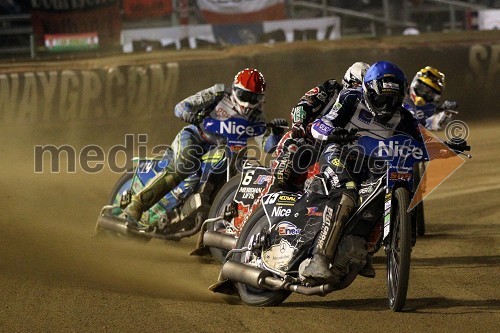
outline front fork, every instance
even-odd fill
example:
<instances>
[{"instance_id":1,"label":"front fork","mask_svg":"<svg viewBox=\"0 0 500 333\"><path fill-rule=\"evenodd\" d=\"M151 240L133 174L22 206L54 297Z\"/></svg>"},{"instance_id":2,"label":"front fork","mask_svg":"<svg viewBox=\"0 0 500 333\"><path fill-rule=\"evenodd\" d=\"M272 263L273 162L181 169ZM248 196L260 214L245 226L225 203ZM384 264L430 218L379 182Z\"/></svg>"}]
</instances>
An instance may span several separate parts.
<instances>
[{"instance_id":1,"label":"front fork","mask_svg":"<svg viewBox=\"0 0 500 333\"><path fill-rule=\"evenodd\" d=\"M384 206L383 231L382 241L387 253L388 247L390 244L390 236L392 231L393 221L392 208L393 190L387 190L385 195ZM414 246L416 242L416 227L415 212L415 208L412 212L411 226L412 234L412 246Z\"/></svg>"},{"instance_id":2,"label":"front fork","mask_svg":"<svg viewBox=\"0 0 500 333\"><path fill-rule=\"evenodd\" d=\"M386 248L390 240L388 237L389 236L391 232L392 206L392 190L386 190L386 192L384 200L384 206L383 227L383 235L382 240Z\"/></svg>"}]
</instances>

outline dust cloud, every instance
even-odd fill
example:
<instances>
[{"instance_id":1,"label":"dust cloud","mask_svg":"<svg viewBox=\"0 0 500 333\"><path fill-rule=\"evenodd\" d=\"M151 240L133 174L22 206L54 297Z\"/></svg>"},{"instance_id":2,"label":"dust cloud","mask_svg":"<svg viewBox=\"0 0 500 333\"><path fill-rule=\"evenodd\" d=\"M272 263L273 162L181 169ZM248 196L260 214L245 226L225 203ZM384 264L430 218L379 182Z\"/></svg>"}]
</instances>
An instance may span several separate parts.
<instances>
[{"instance_id":1,"label":"dust cloud","mask_svg":"<svg viewBox=\"0 0 500 333\"><path fill-rule=\"evenodd\" d=\"M50 173L50 160L47 153L44 157L44 173L34 173L34 145L59 144L69 144L78 152L86 145L97 142L105 147L118 143L124 138L120 134L110 135L106 141L94 136L88 131L84 134L71 134L64 137L30 128L2 130L1 162L3 197L3 208L0 217L1 231L0 266L3 274L15 279L21 277L35 280L39 283L114 291L121 293L140 294L164 298L219 302L220 298L214 296L206 289L217 273L218 265L211 263L200 264L200 259L189 255L195 246L196 236L178 242L154 240L147 243L113 238L95 238L94 226L101 207L106 204L113 185L120 175L111 171L106 167L100 173L86 173L79 168L73 173L67 172L67 163L61 163L59 173ZM214 270L209 279L204 279L205 270ZM122 166L124 161L118 161Z\"/></svg>"}]
</instances>

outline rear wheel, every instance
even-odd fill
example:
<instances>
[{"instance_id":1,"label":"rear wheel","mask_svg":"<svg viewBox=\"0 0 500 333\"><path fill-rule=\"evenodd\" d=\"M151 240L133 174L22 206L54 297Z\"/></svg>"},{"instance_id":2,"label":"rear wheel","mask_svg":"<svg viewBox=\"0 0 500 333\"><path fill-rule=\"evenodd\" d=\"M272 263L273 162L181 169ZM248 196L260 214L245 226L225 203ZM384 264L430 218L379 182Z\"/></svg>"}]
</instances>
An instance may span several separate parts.
<instances>
[{"instance_id":1,"label":"rear wheel","mask_svg":"<svg viewBox=\"0 0 500 333\"><path fill-rule=\"evenodd\" d=\"M233 201L235 194L240 182L241 176L239 173L230 179L227 183L223 185L219 191L214 199L209 212L208 218L214 218L221 215L227 205ZM224 262L228 251L212 247L209 247L210 252L214 259L218 260L220 262ZM207 230L211 231L224 232L225 230L222 225L222 221L220 222L207 223Z\"/></svg>"},{"instance_id":2,"label":"rear wheel","mask_svg":"<svg viewBox=\"0 0 500 333\"><path fill-rule=\"evenodd\" d=\"M242 283L235 282L235 284L241 299L246 304L252 306L275 306L281 304L292 292L285 290L263 290L254 288ZM259 207L251 216L242 229L235 248L240 248L247 247L253 235L269 229L269 223L263 208ZM232 260L251 265L256 266L260 259L258 255L252 252L244 252L242 253L235 253L232 258Z\"/></svg>"},{"instance_id":3,"label":"rear wheel","mask_svg":"<svg viewBox=\"0 0 500 333\"><path fill-rule=\"evenodd\" d=\"M393 226L391 232L387 255L387 276L389 305L392 310L398 312L403 309L406 299L407 294L410 270L410 264L412 247L411 238L411 214L407 212L410 200L409 192L404 188L399 188L395 190L393 198Z\"/></svg>"}]
</instances>

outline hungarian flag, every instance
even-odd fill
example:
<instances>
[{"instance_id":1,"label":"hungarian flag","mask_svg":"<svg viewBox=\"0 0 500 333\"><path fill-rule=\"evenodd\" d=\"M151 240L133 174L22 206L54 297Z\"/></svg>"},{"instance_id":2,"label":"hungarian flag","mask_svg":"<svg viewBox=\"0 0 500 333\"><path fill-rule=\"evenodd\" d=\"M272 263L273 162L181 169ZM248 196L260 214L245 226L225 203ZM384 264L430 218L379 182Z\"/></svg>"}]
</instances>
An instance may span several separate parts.
<instances>
[{"instance_id":1,"label":"hungarian flag","mask_svg":"<svg viewBox=\"0 0 500 333\"><path fill-rule=\"evenodd\" d=\"M122 28L120 15L119 0L97 0L92 1L31 1L31 10L30 8L31 20L36 46L45 46L45 34L48 38L53 40L54 35L65 35L70 39L65 39L68 45L82 39L87 33L93 36L98 35L98 44L101 46L115 46L120 45L120 36Z\"/></svg>"},{"instance_id":2,"label":"hungarian flag","mask_svg":"<svg viewBox=\"0 0 500 333\"><path fill-rule=\"evenodd\" d=\"M284 0L198 0L198 6L207 23L216 24L223 24L246 23L263 21L278 20L286 19L286 10Z\"/></svg>"}]
</instances>

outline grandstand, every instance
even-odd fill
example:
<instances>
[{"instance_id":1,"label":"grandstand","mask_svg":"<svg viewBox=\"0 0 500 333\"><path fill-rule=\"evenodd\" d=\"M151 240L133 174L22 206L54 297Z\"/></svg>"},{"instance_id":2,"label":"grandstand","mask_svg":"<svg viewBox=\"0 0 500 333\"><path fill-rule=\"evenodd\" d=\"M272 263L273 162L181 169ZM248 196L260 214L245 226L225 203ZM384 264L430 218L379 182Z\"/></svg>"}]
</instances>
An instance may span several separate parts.
<instances>
[{"instance_id":1,"label":"grandstand","mask_svg":"<svg viewBox=\"0 0 500 333\"><path fill-rule=\"evenodd\" d=\"M34 8L24 7L25 1L11 0L4 2L0 9L0 58L13 60L43 57L62 57L61 49L73 57L90 53L149 51L160 49L174 49L224 46L228 44L289 41L286 30L280 34L265 32L287 20L291 20L286 26L295 31L295 39L334 39L377 37L396 35L433 33L500 28L500 0L459 1L455 0L315 0L308 1L286 0L265 0L282 6L283 12L268 19L270 23L263 27L246 28L247 36L249 29L255 33L240 40L229 37L223 39L220 35L237 28L241 24L251 24L249 17L258 20L258 16L249 16L245 13L232 16L232 20L226 18L223 24L208 21L205 8L202 0L149 0L113 0L103 1L117 7L114 22L109 18L111 28L117 30L112 33L108 31L95 33L102 46L98 48L91 47L78 49L51 48L46 35L56 36L56 45L58 34L77 33L77 37L82 33L81 28L67 28L71 31L42 31L51 27L63 10L46 13L55 8ZM137 36L138 32L161 37L150 39L138 38L125 46L126 37L132 35ZM481 26L481 16L484 12L495 18L491 26ZM168 35L178 35L185 32L189 28L192 36L175 37L179 40L170 40ZM82 38L63 40L63 44L79 45L82 39ZM317 19L318 27L326 27L314 30L309 27L312 19ZM72 13L72 20L86 22L88 18L78 19L79 13ZM306 22L303 28L292 29L295 23ZM282 21L273 25L271 21L277 18ZM106 18L113 17L108 10ZM212 36L207 29L215 31ZM156 7L145 8L151 6L156 3ZM256 35L255 29L261 33Z\"/></svg>"}]
</instances>

